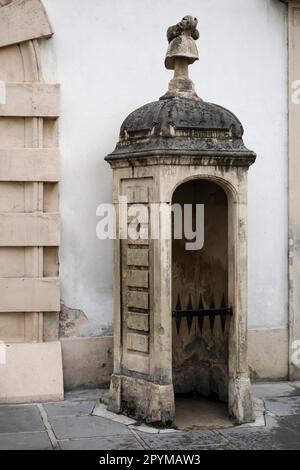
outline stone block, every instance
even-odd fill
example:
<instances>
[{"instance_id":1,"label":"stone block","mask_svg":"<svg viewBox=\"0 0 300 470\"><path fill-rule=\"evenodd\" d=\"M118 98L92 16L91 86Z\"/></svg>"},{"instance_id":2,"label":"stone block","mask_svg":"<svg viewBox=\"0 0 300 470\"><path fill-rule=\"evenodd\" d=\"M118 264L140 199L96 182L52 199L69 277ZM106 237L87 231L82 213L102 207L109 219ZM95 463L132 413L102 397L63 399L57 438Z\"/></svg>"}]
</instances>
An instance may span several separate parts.
<instances>
[{"instance_id":1,"label":"stone block","mask_svg":"<svg viewBox=\"0 0 300 470\"><path fill-rule=\"evenodd\" d=\"M138 308L146 310L149 308L149 294L148 292L136 291L127 291L126 295L127 299L126 298L127 307L130 308Z\"/></svg>"},{"instance_id":2,"label":"stone block","mask_svg":"<svg viewBox=\"0 0 300 470\"><path fill-rule=\"evenodd\" d=\"M133 287L144 288L148 288L149 286L149 275L148 271L134 270L129 270L125 273L125 277L127 286Z\"/></svg>"},{"instance_id":3,"label":"stone block","mask_svg":"<svg viewBox=\"0 0 300 470\"><path fill-rule=\"evenodd\" d=\"M148 267L149 265L149 250L144 248L137 249L135 248L128 248L127 253L127 262L128 266L137 266Z\"/></svg>"},{"instance_id":4,"label":"stone block","mask_svg":"<svg viewBox=\"0 0 300 470\"><path fill-rule=\"evenodd\" d=\"M144 313L128 312L127 317L127 327L131 329L148 332L149 330L149 315Z\"/></svg>"},{"instance_id":5,"label":"stone block","mask_svg":"<svg viewBox=\"0 0 300 470\"><path fill-rule=\"evenodd\" d=\"M148 353L149 351L149 339L148 335L144 335L135 333L128 332L126 337L127 341L127 349L141 352Z\"/></svg>"},{"instance_id":6,"label":"stone block","mask_svg":"<svg viewBox=\"0 0 300 470\"><path fill-rule=\"evenodd\" d=\"M37 343L16 343L7 345L6 364L0 365L0 403L18 403L35 402L56 401L63 400L64 394L63 384L62 363L61 347L60 342Z\"/></svg>"}]
</instances>

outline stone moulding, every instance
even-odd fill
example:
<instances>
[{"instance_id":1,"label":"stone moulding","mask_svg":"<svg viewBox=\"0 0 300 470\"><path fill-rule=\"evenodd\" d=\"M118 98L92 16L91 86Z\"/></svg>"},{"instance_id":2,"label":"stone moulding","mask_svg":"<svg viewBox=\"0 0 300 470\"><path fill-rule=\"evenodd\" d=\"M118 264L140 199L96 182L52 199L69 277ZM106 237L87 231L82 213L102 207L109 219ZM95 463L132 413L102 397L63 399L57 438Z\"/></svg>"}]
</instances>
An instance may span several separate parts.
<instances>
[{"instance_id":1,"label":"stone moulding","mask_svg":"<svg viewBox=\"0 0 300 470\"><path fill-rule=\"evenodd\" d=\"M55 246L59 246L60 242L59 214L55 213L0 213L0 247L18 247Z\"/></svg>"},{"instance_id":2,"label":"stone moulding","mask_svg":"<svg viewBox=\"0 0 300 470\"><path fill-rule=\"evenodd\" d=\"M59 282L57 278L4 278L0 278L0 291L4 293L1 298L0 312L13 312L22 310L23 312L44 311L54 312L60 310L59 293Z\"/></svg>"},{"instance_id":3,"label":"stone moulding","mask_svg":"<svg viewBox=\"0 0 300 470\"><path fill-rule=\"evenodd\" d=\"M10 148L12 149L0 149L0 181L41 182L59 182L59 152L57 148L41 149L34 148L28 149Z\"/></svg>"},{"instance_id":4,"label":"stone moulding","mask_svg":"<svg viewBox=\"0 0 300 470\"><path fill-rule=\"evenodd\" d=\"M122 157L115 155L109 155L106 159L110 164L112 168L143 166L166 165L180 165L182 166L197 165L217 167L222 167L224 168L233 166L244 167L248 167L254 163L256 159L256 155L252 152L247 155L235 153L236 154L228 153L221 156L212 151L210 152L192 155L190 154L183 154L179 152L170 151L169 155L167 151L162 154L160 150L156 151L154 150L148 154L147 152L140 153L137 157L133 152L132 156Z\"/></svg>"},{"instance_id":5,"label":"stone moulding","mask_svg":"<svg viewBox=\"0 0 300 470\"><path fill-rule=\"evenodd\" d=\"M6 4L0 9L0 47L8 46L30 40L41 38L49 38L54 34L44 7L40 0L15 0Z\"/></svg>"},{"instance_id":6,"label":"stone moulding","mask_svg":"<svg viewBox=\"0 0 300 470\"><path fill-rule=\"evenodd\" d=\"M16 403L25 401L63 400L63 386L61 345L58 339L58 312L60 308L60 286L58 274L58 247L60 243L60 233L58 195L59 168L58 127L60 88L58 84L44 83L41 66L39 40L52 36L53 32L41 0L0 0L0 193L0 323L1 339L8 345L8 362L0 368L0 403Z\"/></svg>"},{"instance_id":7,"label":"stone moulding","mask_svg":"<svg viewBox=\"0 0 300 470\"><path fill-rule=\"evenodd\" d=\"M11 83L7 82L4 84L5 94L5 103L0 104L0 116L27 117L58 117L60 113L59 110L59 85L55 84L33 83Z\"/></svg>"}]
</instances>

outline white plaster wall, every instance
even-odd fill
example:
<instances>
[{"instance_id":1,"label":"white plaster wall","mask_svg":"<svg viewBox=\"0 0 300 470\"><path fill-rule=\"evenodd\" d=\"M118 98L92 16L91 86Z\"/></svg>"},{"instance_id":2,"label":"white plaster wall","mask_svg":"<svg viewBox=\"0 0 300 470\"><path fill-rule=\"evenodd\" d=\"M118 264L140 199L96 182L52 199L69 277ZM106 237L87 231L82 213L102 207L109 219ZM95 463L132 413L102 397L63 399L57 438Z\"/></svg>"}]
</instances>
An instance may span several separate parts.
<instances>
[{"instance_id":1,"label":"white plaster wall","mask_svg":"<svg viewBox=\"0 0 300 470\"><path fill-rule=\"evenodd\" d=\"M57 63L57 78L62 87L62 117L60 121L61 170L60 198L62 223L62 244L60 255L63 302L69 307L84 310L90 321L88 334L95 334L112 323L112 242L97 240L95 230L97 220L95 214L97 204L111 201L112 171L102 158L114 149L121 123L128 113L145 103L158 99L165 91L172 73L164 69L163 62L167 46L165 33L168 26L175 23L186 14L196 15L199 20L200 39L198 44L201 59L190 70L199 95L204 99L227 107L237 114L245 127L245 144L258 153L257 162L250 170L249 205L249 316L250 326L282 326L287 324L287 107L286 86L287 74L286 23L286 7L277 0L164 0L43 0L56 35L43 48L42 59L49 79L55 80L53 73L53 56Z\"/></svg>"}]
</instances>

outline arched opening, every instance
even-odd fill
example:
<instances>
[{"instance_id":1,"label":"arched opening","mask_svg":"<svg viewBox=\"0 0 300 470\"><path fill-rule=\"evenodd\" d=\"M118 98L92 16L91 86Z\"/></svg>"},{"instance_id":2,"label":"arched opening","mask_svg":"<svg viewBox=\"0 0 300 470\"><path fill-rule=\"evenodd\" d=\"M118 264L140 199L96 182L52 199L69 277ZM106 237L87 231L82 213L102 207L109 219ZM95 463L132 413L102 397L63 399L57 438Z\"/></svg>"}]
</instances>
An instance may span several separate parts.
<instances>
[{"instance_id":1,"label":"arched opening","mask_svg":"<svg viewBox=\"0 0 300 470\"><path fill-rule=\"evenodd\" d=\"M183 183L175 190L172 200L173 213L172 228L173 232L172 245L172 358L173 383L175 398L175 420L179 426L184 426L180 417L185 416L186 425L201 426L202 418L209 425L209 415L213 427L218 421L222 424L229 420L227 411L228 393L228 360L230 323L232 313L228 298L229 291L228 234L228 200L225 190L218 184L210 180L194 179ZM197 229L198 244L188 245L191 234L187 233L191 225L194 233ZM183 224L182 239L176 239L180 233L178 223ZM203 244L199 243L203 237Z\"/></svg>"}]
</instances>

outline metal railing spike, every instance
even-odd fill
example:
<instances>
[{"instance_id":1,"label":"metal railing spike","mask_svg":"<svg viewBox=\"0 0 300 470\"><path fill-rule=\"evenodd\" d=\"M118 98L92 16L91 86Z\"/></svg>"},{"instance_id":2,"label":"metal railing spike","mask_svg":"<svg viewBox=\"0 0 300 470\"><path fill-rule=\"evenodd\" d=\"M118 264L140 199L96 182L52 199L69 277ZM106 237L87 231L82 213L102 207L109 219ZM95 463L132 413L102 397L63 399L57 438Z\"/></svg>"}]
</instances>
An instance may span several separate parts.
<instances>
[{"instance_id":1,"label":"metal railing spike","mask_svg":"<svg viewBox=\"0 0 300 470\"><path fill-rule=\"evenodd\" d=\"M177 333L179 336L180 331L181 321L181 317L179 316L175 316L175 321Z\"/></svg>"},{"instance_id":2,"label":"metal railing spike","mask_svg":"<svg viewBox=\"0 0 300 470\"><path fill-rule=\"evenodd\" d=\"M179 293L178 295L176 307L176 310L179 311L181 310L181 303Z\"/></svg>"},{"instance_id":3,"label":"metal railing spike","mask_svg":"<svg viewBox=\"0 0 300 470\"><path fill-rule=\"evenodd\" d=\"M204 315L200 314L198 316L198 326L200 330L200 331L202 335L204 319ZM202 296L202 294L200 294L199 300L199 304L198 309L199 307L199 312L203 311L204 310L204 306Z\"/></svg>"},{"instance_id":4,"label":"metal railing spike","mask_svg":"<svg viewBox=\"0 0 300 470\"><path fill-rule=\"evenodd\" d=\"M186 317L189 334L190 334L193 321L193 307L192 302L191 295L189 295L189 299L187 309L187 315Z\"/></svg>"},{"instance_id":5,"label":"metal railing spike","mask_svg":"<svg viewBox=\"0 0 300 470\"><path fill-rule=\"evenodd\" d=\"M215 317L219 315L221 319L221 323L223 332L225 331L225 327L227 318L225 317L232 315L232 309L226 305L225 294L223 294L220 308L216 308L215 305L214 297L212 296L209 308L205 308L203 301L202 294L200 294L198 308L193 309L192 298L190 294L186 311L182 310L180 297L178 294L177 302L175 310L172 311L172 315L175 319L177 334L180 332L181 320L184 316L186 319L189 333L190 334L194 316L198 318L198 324L201 334L203 330L204 318L207 315L209 318L211 333L213 333L215 321Z\"/></svg>"},{"instance_id":6,"label":"metal railing spike","mask_svg":"<svg viewBox=\"0 0 300 470\"><path fill-rule=\"evenodd\" d=\"M222 312L220 316L221 318L221 324L223 333L224 333L226 324L226 309L227 307L225 299L225 294L223 294L222 299L221 306L221 310Z\"/></svg>"},{"instance_id":7,"label":"metal railing spike","mask_svg":"<svg viewBox=\"0 0 300 470\"><path fill-rule=\"evenodd\" d=\"M211 301L210 305L210 309L209 318L211 332L213 333L215 320L215 305L213 295Z\"/></svg>"},{"instance_id":8,"label":"metal railing spike","mask_svg":"<svg viewBox=\"0 0 300 470\"><path fill-rule=\"evenodd\" d=\"M177 315L176 314L175 319L177 334L179 335L181 323L181 316ZM176 306L176 311L180 311L182 310L181 305L180 295L178 293L178 296Z\"/></svg>"}]
</instances>

